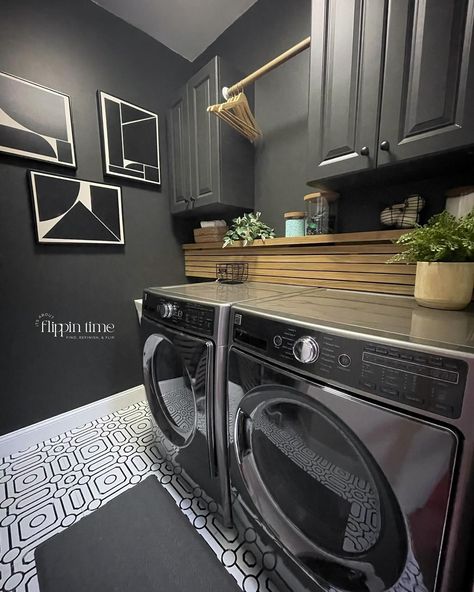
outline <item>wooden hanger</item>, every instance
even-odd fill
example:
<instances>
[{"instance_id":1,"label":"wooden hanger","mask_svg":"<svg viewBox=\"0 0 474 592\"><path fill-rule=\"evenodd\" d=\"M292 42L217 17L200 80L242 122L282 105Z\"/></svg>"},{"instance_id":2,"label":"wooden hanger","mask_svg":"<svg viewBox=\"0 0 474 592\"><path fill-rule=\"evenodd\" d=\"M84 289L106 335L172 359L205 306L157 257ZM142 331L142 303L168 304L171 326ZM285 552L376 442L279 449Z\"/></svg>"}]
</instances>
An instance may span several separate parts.
<instances>
[{"instance_id":1,"label":"wooden hanger","mask_svg":"<svg viewBox=\"0 0 474 592\"><path fill-rule=\"evenodd\" d=\"M254 142L263 135L250 108L247 98L243 91L244 88L262 76L298 54L310 46L311 38L308 37L297 44L229 88L224 87L223 92L226 102L219 104L209 106L206 111L215 113L215 114L252 142Z\"/></svg>"},{"instance_id":2,"label":"wooden hanger","mask_svg":"<svg viewBox=\"0 0 474 592\"><path fill-rule=\"evenodd\" d=\"M254 142L261 134L260 130L254 124L255 120L252 121L253 115L250 118L249 114L244 112L244 108L238 102L229 100L228 102L208 107L208 111L213 112L224 121L252 142Z\"/></svg>"},{"instance_id":3,"label":"wooden hanger","mask_svg":"<svg viewBox=\"0 0 474 592\"><path fill-rule=\"evenodd\" d=\"M236 95L229 98L227 102L220 105L219 108L219 113L227 113L235 121L246 129L252 137L253 141L262 135L262 133L254 117L249 105L247 98L242 91Z\"/></svg>"},{"instance_id":4,"label":"wooden hanger","mask_svg":"<svg viewBox=\"0 0 474 592\"><path fill-rule=\"evenodd\" d=\"M208 107L208 111L213 112L237 131L248 139L253 142L257 139L258 135L252 127L248 125L246 121L239 116L235 114L229 110L220 110L221 105L218 104Z\"/></svg>"}]
</instances>

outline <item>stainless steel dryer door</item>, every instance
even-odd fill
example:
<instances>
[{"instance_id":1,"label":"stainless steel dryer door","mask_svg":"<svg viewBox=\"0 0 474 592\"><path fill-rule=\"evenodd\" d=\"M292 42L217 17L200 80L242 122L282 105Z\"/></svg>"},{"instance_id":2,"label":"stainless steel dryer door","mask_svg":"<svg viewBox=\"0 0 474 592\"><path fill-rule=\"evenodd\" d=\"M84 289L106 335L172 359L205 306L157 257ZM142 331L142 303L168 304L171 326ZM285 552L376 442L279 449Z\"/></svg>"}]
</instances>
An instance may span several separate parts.
<instances>
[{"instance_id":1,"label":"stainless steel dryer door","mask_svg":"<svg viewBox=\"0 0 474 592\"><path fill-rule=\"evenodd\" d=\"M231 475L234 492L289 555L325 590L368 592L400 591L407 592L434 591L448 505L457 439L451 431L376 406L342 392L302 380L233 350L231 364L246 371L235 376L228 395L240 391L240 399L235 413Z\"/></svg>"},{"instance_id":2,"label":"stainless steel dryer door","mask_svg":"<svg viewBox=\"0 0 474 592\"><path fill-rule=\"evenodd\" d=\"M157 425L167 439L178 448L188 447L198 433L207 440L211 469L214 473L214 442L212 410L213 366L213 343L178 332L164 328L148 336L144 344L143 353L143 370L145 390L150 408Z\"/></svg>"}]
</instances>

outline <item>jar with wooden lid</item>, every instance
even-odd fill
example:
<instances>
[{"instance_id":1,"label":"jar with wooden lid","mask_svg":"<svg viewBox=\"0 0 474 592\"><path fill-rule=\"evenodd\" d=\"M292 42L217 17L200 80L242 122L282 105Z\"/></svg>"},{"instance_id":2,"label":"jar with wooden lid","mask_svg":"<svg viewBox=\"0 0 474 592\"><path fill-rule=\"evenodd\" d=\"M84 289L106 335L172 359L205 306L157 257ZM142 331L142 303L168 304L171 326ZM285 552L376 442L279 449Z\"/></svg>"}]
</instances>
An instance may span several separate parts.
<instances>
[{"instance_id":1,"label":"jar with wooden lid","mask_svg":"<svg viewBox=\"0 0 474 592\"><path fill-rule=\"evenodd\" d=\"M474 186L463 186L448 190L446 193L446 210L457 218L459 218L468 214L474 209Z\"/></svg>"},{"instance_id":2,"label":"jar with wooden lid","mask_svg":"<svg viewBox=\"0 0 474 592\"><path fill-rule=\"evenodd\" d=\"M304 196L307 210L306 223L306 235L315 235L320 234L335 233L337 229L337 206L339 194L331 191L321 191L319 192L311 193Z\"/></svg>"},{"instance_id":3,"label":"jar with wooden lid","mask_svg":"<svg viewBox=\"0 0 474 592\"><path fill-rule=\"evenodd\" d=\"M299 237L305 235L305 223L306 213L301 211L294 211L292 212L287 212L284 214L285 222L285 237Z\"/></svg>"}]
</instances>

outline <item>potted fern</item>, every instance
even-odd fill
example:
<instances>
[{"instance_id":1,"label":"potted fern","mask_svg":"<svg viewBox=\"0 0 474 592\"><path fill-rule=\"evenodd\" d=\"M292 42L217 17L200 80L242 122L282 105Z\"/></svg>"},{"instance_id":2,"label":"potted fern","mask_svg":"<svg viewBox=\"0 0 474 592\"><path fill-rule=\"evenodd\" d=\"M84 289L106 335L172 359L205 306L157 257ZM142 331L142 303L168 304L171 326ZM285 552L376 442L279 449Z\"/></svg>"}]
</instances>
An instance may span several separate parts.
<instances>
[{"instance_id":1,"label":"potted fern","mask_svg":"<svg viewBox=\"0 0 474 592\"><path fill-rule=\"evenodd\" d=\"M224 236L223 248L234 243L236 241L243 241L245 247L248 243L252 243L256 239L260 239L264 241L268 238L274 238L275 236L274 230L260 220L261 212L257 212L253 213L249 213L234 219L231 227Z\"/></svg>"},{"instance_id":2,"label":"potted fern","mask_svg":"<svg viewBox=\"0 0 474 592\"><path fill-rule=\"evenodd\" d=\"M457 218L445 211L432 217L426 225L417 227L412 231L401 236L396 243L404 247L403 251L390 259L388 263L416 263L415 298L419 305L431 308L450 310L460 310L466 307L472 299L474 284L474 211L463 217Z\"/></svg>"}]
</instances>

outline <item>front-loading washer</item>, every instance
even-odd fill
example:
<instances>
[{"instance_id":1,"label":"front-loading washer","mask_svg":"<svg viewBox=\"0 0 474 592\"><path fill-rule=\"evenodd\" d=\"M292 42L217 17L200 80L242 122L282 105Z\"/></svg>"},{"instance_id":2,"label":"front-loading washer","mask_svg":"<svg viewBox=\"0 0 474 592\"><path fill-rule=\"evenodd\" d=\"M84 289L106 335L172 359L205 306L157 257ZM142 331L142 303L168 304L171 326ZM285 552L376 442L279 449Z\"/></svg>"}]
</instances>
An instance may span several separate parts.
<instances>
[{"instance_id":1,"label":"front-loading washer","mask_svg":"<svg viewBox=\"0 0 474 592\"><path fill-rule=\"evenodd\" d=\"M329 592L462 592L469 589L469 553L473 527L474 393L474 312L450 312L421 309L413 299L336 291L320 290L290 296L280 301L244 303L233 307L228 387L228 435L232 512L253 524L275 546L308 589Z\"/></svg>"},{"instance_id":2,"label":"front-loading washer","mask_svg":"<svg viewBox=\"0 0 474 592\"><path fill-rule=\"evenodd\" d=\"M201 487L217 502L225 523L230 524L226 448L225 409L225 393L229 318L231 303L256 299L278 298L305 289L295 286L248 282L237 285L223 284L216 282L146 289L143 296L143 313L141 325L143 348L143 372L145 389L150 409L158 430L157 444L162 454L182 467L195 483Z\"/></svg>"}]
</instances>

